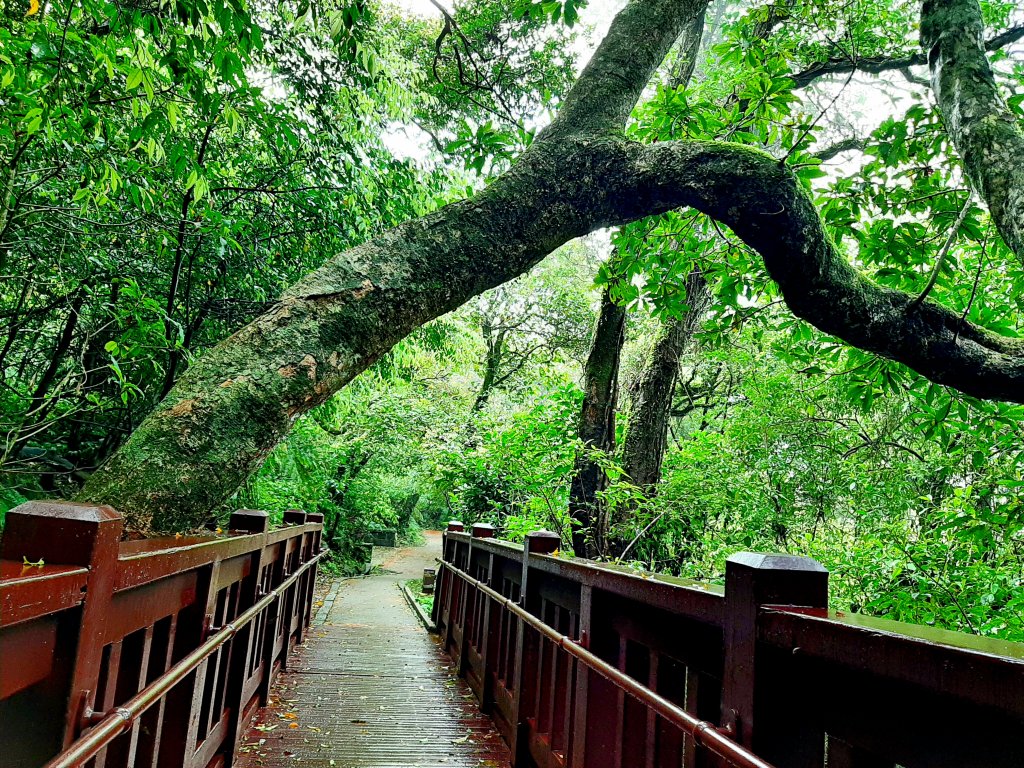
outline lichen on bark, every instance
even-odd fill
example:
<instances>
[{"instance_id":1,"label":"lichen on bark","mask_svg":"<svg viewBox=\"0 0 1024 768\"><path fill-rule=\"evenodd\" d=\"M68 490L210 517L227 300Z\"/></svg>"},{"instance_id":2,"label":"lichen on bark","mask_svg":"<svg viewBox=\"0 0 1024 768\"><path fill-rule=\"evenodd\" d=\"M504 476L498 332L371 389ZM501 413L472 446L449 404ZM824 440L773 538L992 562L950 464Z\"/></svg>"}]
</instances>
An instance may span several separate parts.
<instances>
[{"instance_id":1,"label":"lichen on bark","mask_svg":"<svg viewBox=\"0 0 1024 768\"><path fill-rule=\"evenodd\" d=\"M295 285L266 313L197 360L109 463L84 486L82 499L110 504L125 513L128 528L143 532L183 530L199 524L253 472L298 417L329 397L416 327L459 306L473 296L523 273L561 244L588 232L689 205L729 226L761 255L791 309L814 325L857 346L903 362L929 378L977 396L1024 402L1024 349L1020 340L1006 339L962 321L958 315L930 301L912 307L913 297L879 287L858 275L832 244L810 199L790 171L762 152L726 143L668 142L644 148L623 138L624 123L646 83L688 22L706 6L705 0L632 0L614 21L604 42L566 99L561 113L507 172L473 198L402 225L334 259Z\"/></svg>"},{"instance_id":2,"label":"lichen on bark","mask_svg":"<svg viewBox=\"0 0 1024 768\"><path fill-rule=\"evenodd\" d=\"M982 13L977 0L925 0L922 5L920 39L928 59L933 89L948 132L962 159L968 177L988 206L997 229L1008 246L1024 264L1024 163L1024 134L1001 95L986 54Z\"/></svg>"}]
</instances>

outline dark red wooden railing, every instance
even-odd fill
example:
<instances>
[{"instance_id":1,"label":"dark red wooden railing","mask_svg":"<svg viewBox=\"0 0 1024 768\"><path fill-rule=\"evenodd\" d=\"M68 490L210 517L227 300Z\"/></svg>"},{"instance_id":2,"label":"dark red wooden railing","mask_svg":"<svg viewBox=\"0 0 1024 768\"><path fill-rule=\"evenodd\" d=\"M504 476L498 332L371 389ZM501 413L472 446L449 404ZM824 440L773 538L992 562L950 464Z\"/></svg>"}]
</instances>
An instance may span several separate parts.
<instances>
[{"instance_id":1,"label":"dark red wooden railing","mask_svg":"<svg viewBox=\"0 0 1024 768\"><path fill-rule=\"evenodd\" d=\"M494 540L491 526L475 526L471 536L454 523L446 534L434 616L446 648L514 752L514 765L548 768L633 768L772 765L782 768L1021 768L1024 764L1024 645L826 610L828 572L808 557L743 553L728 559L725 588L554 556L559 538L545 531L529 535L525 547Z\"/></svg>"},{"instance_id":2,"label":"dark red wooden railing","mask_svg":"<svg viewBox=\"0 0 1024 768\"><path fill-rule=\"evenodd\" d=\"M266 512L240 510L232 515L226 534L121 541L122 520L112 508L33 501L8 512L0 545L0 763L7 768L29 768L89 765L98 768L201 768L230 765L245 726L259 704L266 702L271 682L310 623L317 561L321 555L322 516L288 511L282 528L270 531Z\"/></svg>"}]
</instances>

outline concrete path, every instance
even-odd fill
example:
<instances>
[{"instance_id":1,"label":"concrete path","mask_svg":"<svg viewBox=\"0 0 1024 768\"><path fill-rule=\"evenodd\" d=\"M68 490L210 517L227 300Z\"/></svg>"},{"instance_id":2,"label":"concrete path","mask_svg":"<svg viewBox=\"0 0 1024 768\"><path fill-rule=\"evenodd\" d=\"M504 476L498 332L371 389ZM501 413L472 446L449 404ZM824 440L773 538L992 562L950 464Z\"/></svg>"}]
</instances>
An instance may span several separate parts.
<instances>
[{"instance_id":1,"label":"concrete path","mask_svg":"<svg viewBox=\"0 0 1024 768\"><path fill-rule=\"evenodd\" d=\"M268 707L262 711L245 737L238 764L244 768L304 765L344 768L400 768L509 766L508 752L489 719L479 713L469 688L456 675L436 638L425 631L400 593L399 584L422 575L440 552L440 533L428 532L426 547L375 550L375 562L384 572L364 578L338 580L330 584L306 642L290 660L290 670L280 676Z\"/></svg>"}]
</instances>

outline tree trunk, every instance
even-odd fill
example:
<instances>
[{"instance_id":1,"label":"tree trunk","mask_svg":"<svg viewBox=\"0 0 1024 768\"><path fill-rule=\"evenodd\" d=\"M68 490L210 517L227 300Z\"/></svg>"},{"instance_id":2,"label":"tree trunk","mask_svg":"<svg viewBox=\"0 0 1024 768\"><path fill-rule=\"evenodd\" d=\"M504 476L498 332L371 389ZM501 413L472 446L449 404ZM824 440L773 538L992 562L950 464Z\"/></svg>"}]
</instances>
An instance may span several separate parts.
<instances>
[{"instance_id":1,"label":"tree trunk","mask_svg":"<svg viewBox=\"0 0 1024 768\"><path fill-rule=\"evenodd\" d=\"M45 424L46 416L53 402L47 398L61 365L71 346L80 317L81 309L87 294L87 288L83 285L78 288L69 308L69 312L61 331L55 342L50 358L50 362L40 378L33 392L20 433L11 450L11 454L17 455L42 428Z\"/></svg>"},{"instance_id":2,"label":"tree trunk","mask_svg":"<svg viewBox=\"0 0 1024 768\"><path fill-rule=\"evenodd\" d=\"M625 332L626 308L612 301L607 286L602 295L601 308L584 374L584 399L579 420L578 435L585 448L576 457L571 483L568 510L573 523L573 550L579 556L592 556L604 550L604 517L598 497L599 492L606 487L607 479L604 472L590 452L596 450L611 453L615 444L615 413L618 384L618 373Z\"/></svg>"},{"instance_id":3,"label":"tree trunk","mask_svg":"<svg viewBox=\"0 0 1024 768\"><path fill-rule=\"evenodd\" d=\"M977 0L926 0L922 3L920 32L921 44L928 57L933 89L948 132L962 158L965 170L973 186L987 203L995 225L1006 244L1024 264L1024 164L1020 161L1024 153L1024 134L1002 97L986 55L982 12Z\"/></svg>"},{"instance_id":4,"label":"tree trunk","mask_svg":"<svg viewBox=\"0 0 1024 768\"><path fill-rule=\"evenodd\" d=\"M127 529L143 532L191 529L200 524L254 472L298 416L323 402L415 328L455 308L477 294L520 275L564 242L594 231L689 205L732 229L738 238L759 253L791 311L821 329L861 348L907 364L926 377L978 397L1024 402L1024 342L966 323L957 311L876 285L861 275L835 247L807 191L787 165L757 149L723 142L667 141L645 146L626 140L623 128L649 80L687 24L706 7L706 0L632 0L618 15L580 78L563 100L559 114L509 170L474 197L398 227L335 258L296 284L268 311L203 356L182 377L109 462L90 478L80 498L113 505L125 514Z\"/></svg>"},{"instance_id":5,"label":"tree trunk","mask_svg":"<svg viewBox=\"0 0 1024 768\"><path fill-rule=\"evenodd\" d=\"M695 268L686 279L687 310L682 316L662 324L650 355L631 393L629 414L623 448L623 469L632 482L648 494L652 494L661 476L661 468L666 448L670 410L682 354L691 343L710 302L710 295L702 272Z\"/></svg>"},{"instance_id":6,"label":"tree trunk","mask_svg":"<svg viewBox=\"0 0 1024 768\"><path fill-rule=\"evenodd\" d=\"M682 356L693 339L711 299L702 271L694 267L686 279L687 310L683 316L661 324L653 348L631 393L627 427L623 445L622 467L626 476L648 496L653 496L661 477L661 469L667 445L671 407ZM620 534L632 515L634 506L619 508L610 524L611 531L608 537L609 555L620 556L628 543Z\"/></svg>"},{"instance_id":7,"label":"tree trunk","mask_svg":"<svg viewBox=\"0 0 1024 768\"><path fill-rule=\"evenodd\" d=\"M483 318L481 326L486 345L486 354L484 375L470 412L470 418L484 408L496 383L504 354L505 348L506 330L502 328L495 331L489 318Z\"/></svg>"}]
</instances>

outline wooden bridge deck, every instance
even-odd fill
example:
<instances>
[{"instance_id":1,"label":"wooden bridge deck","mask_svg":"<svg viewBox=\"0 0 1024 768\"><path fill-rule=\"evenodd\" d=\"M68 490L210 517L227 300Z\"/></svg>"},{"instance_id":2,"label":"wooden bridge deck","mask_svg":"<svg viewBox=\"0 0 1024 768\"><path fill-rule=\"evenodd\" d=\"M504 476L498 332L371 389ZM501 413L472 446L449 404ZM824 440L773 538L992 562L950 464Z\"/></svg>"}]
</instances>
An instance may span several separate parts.
<instances>
[{"instance_id":1,"label":"wooden bridge deck","mask_svg":"<svg viewBox=\"0 0 1024 768\"><path fill-rule=\"evenodd\" d=\"M290 659L288 672L280 676L268 706L255 720L243 739L238 765L245 768L305 765L344 768L399 768L508 766L509 752L488 718L480 714L466 684L457 677L436 639L423 630L397 587L402 581L420 576L440 550L440 535L432 534L426 547L391 550L380 563L386 573L362 579L339 580L331 584L305 644Z\"/></svg>"}]
</instances>

